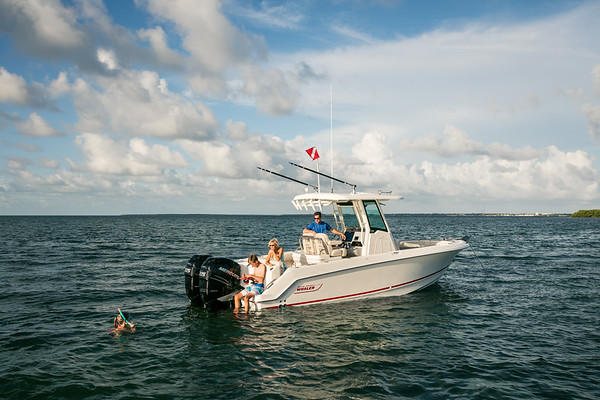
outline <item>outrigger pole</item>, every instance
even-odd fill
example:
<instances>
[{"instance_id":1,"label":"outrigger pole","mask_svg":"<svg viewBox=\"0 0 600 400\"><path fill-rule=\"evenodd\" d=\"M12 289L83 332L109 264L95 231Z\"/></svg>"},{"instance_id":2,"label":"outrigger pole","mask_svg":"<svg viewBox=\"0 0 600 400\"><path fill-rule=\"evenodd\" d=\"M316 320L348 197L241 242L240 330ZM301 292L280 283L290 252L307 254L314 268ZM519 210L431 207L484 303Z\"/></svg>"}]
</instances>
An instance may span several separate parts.
<instances>
[{"instance_id":1,"label":"outrigger pole","mask_svg":"<svg viewBox=\"0 0 600 400\"><path fill-rule=\"evenodd\" d=\"M292 162L289 162L290 164L299 168L307 170L316 174L321 175L325 177L350 186L353 188L353 192L355 192L356 188L357 185L349 183L340 179L331 176L323 173L319 171L314 170Z\"/></svg>"},{"instance_id":2,"label":"outrigger pole","mask_svg":"<svg viewBox=\"0 0 600 400\"><path fill-rule=\"evenodd\" d=\"M318 187L311 184L307 183L301 181L287 176L270 170L265 169L261 167L256 167L259 169L272 174L301 184L307 186L311 187L316 190L318 190Z\"/></svg>"}]
</instances>

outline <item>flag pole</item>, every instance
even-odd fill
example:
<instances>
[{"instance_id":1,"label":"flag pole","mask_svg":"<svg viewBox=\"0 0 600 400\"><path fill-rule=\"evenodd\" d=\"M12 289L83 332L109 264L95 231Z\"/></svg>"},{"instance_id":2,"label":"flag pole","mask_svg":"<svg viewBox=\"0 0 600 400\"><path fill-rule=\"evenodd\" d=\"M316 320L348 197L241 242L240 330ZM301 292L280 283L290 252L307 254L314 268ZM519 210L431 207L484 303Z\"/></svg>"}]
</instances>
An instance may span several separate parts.
<instances>
[{"instance_id":1,"label":"flag pole","mask_svg":"<svg viewBox=\"0 0 600 400\"><path fill-rule=\"evenodd\" d=\"M321 173L319 171L319 164L318 160L320 157L317 150L315 146L312 147L306 150L307 153L312 160L317 162L317 178L318 182L317 186L317 190L320 194L321 191L320 182L320 177Z\"/></svg>"},{"instance_id":2,"label":"flag pole","mask_svg":"<svg viewBox=\"0 0 600 400\"><path fill-rule=\"evenodd\" d=\"M318 190L319 194L321 192L320 181L320 175L317 175L318 186ZM316 161L317 165L317 172L319 172L319 162L317 157Z\"/></svg>"}]
</instances>

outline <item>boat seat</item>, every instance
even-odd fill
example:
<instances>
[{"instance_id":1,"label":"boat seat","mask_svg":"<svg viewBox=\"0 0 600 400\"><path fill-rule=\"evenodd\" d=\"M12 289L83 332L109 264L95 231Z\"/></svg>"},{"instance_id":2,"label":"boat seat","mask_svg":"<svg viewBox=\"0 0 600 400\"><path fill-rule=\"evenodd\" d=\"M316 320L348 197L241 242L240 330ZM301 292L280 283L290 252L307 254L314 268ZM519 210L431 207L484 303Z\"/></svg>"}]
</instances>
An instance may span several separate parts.
<instances>
[{"instance_id":1,"label":"boat seat","mask_svg":"<svg viewBox=\"0 0 600 400\"><path fill-rule=\"evenodd\" d=\"M301 249L303 250L304 254L309 255L316 255L321 254L316 241L315 241L313 236L303 235L300 240Z\"/></svg>"},{"instance_id":2,"label":"boat seat","mask_svg":"<svg viewBox=\"0 0 600 400\"><path fill-rule=\"evenodd\" d=\"M319 233L314 236L314 240L317 244L315 246L318 252L314 254L326 254L332 257L345 257L347 253L345 248L333 247L331 242L327 234L323 233Z\"/></svg>"},{"instance_id":3,"label":"boat seat","mask_svg":"<svg viewBox=\"0 0 600 400\"><path fill-rule=\"evenodd\" d=\"M275 265L271 265L273 266L264 265L266 266L266 271L264 283L264 287L267 288L271 286L277 278L279 278L283 272L283 265L279 264Z\"/></svg>"}]
</instances>

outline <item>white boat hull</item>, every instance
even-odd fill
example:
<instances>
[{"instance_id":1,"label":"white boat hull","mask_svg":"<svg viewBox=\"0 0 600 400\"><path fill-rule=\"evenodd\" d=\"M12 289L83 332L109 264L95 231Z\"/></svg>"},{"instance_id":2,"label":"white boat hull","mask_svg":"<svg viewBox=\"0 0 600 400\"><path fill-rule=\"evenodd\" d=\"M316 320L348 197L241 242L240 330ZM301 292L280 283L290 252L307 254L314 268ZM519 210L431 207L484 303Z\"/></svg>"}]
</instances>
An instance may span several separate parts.
<instances>
[{"instance_id":1,"label":"white boat hull","mask_svg":"<svg viewBox=\"0 0 600 400\"><path fill-rule=\"evenodd\" d=\"M458 253L468 246L465 241L459 240L441 241L436 245L395 251L382 254L339 259L312 265L305 265L289 268L276 280L266 287L265 292L254 299L253 306L255 310L293 306L301 306L322 303L337 302L367 298L403 295L426 287L436 282L443 274Z\"/></svg>"}]
</instances>

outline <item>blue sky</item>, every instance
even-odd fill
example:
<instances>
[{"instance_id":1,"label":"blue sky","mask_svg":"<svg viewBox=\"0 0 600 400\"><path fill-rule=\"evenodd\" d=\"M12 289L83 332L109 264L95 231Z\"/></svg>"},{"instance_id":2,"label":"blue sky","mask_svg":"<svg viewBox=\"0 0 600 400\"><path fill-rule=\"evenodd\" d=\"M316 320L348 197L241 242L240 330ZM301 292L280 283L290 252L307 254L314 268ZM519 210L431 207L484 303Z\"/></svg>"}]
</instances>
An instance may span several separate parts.
<instances>
[{"instance_id":1,"label":"blue sky","mask_svg":"<svg viewBox=\"0 0 600 400\"><path fill-rule=\"evenodd\" d=\"M600 207L600 44L600 3L596 1L302 1L290 2L223 0L191 1L128 0L118 1L0 0L0 214L246 213L259 214L294 213L289 200L305 188L257 170L257 165L315 184L315 177L288 164L291 160L313 168L317 166L304 151L314 145L320 150L319 168L338 177L356 184L360 191L391 190L405 199L388 205L388 212L565 212ZM333 153L330 132L331 97L333 101Z\"/></svg>"}]
</instances>

